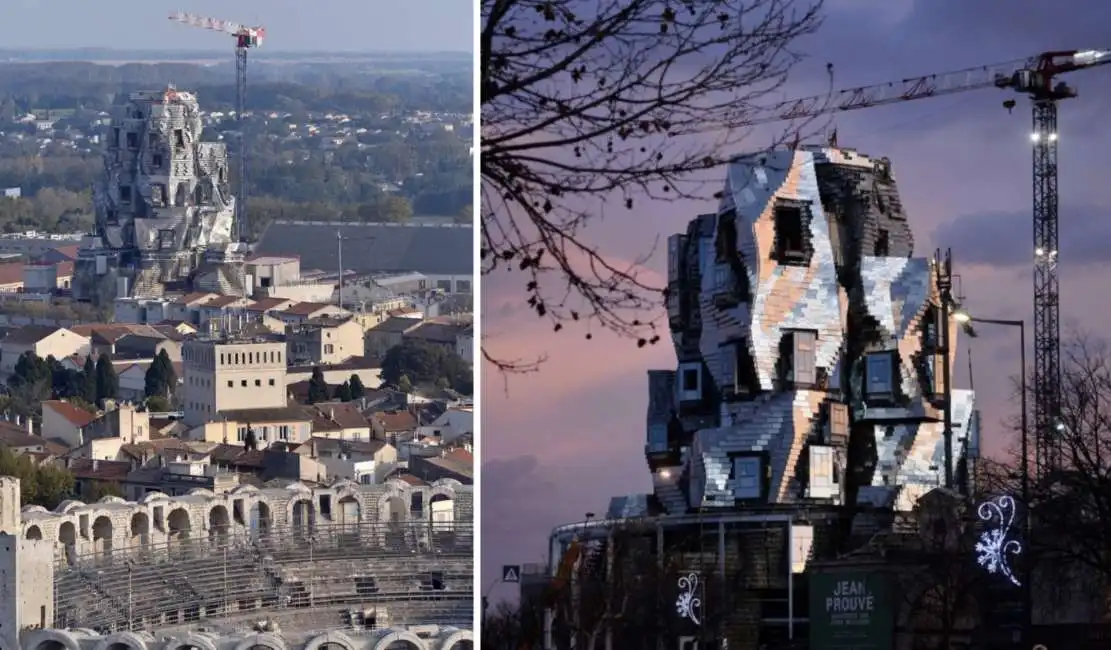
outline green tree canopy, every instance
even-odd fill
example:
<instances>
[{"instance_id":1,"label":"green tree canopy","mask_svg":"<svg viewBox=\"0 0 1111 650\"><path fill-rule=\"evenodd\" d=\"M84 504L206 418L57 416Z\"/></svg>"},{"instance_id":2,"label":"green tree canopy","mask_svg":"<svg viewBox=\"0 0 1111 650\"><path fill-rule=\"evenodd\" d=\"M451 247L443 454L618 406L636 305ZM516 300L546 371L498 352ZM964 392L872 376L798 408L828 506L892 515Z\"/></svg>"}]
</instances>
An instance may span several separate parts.
<instances>
[{"instance_id":1,"label":"green tree canopy","mask_svg":"<svg viewBox=\"0 0 1111 650\"><path fill-rule=\"evenodd\" d=\"M348 381L352 401L353 400L360 400L365 394L365 388L358 374L354 372Z\"/></svg>"},{"instance_id":2,"label":"green tree canopy","mask_svg":"<svg viewBox=\"0 0 1111 650\"><path fill-rule=\"evenodd\" d=\"M308 389L308 404L327 401L329 398L329 388L322 371L321 367L315 367L312 372Z\"/></svg>"},{"instance_id":3,"label":"green tree canopy","mask_svg":"<svg viewBox=\"0 0 1111 650\"><path fill-rule=\"evenodd\" d=\"M338 399L343 402L349 402L352 400L350 383L346 381L344 383L336 387L333 396L334 399Z\"/></svg>"},{"instance_id":4,"label":"green tree canopy","mask_svg":"<svg viewBox=\"0 0 1111 650\"><path fill-rule=\"evenodd\" d=\"M96 376L96 393L97 403L101 403L107 399L117 399L119 391L119 383L118 376L110 359L107 354L102 354L97 359L95 368Z\"/></svg>"},{"instance_id":5,"label":"green tree canopy","mask_svg":"<svg viewBox=\"0 0 1111 650\"><path fill-rule=\"evenodd\" d=\"M435 384L443 380L454 389L465 394L470 394L473 389L473 372L471 367L452 350L442 346L413 339L408 339L388 350L382 362L382 379L388 383L400 386L400 380L403 376L418 384L426 383Z\"/></svg>"},{"instance_id":6,"label":"green tree canopy","mask_svg":"<svg viewBox=\"0 0 1111 650\"><path fill-rule=\"evenodd\" d=\"M148 368L145 375L145 396L150 397L154 396L167 397L172 396L177 381L176 374L171 360L166 350L162 349Z\"/></svg>"},{"instance_id":7,"label":"green tree canopy","mask_svg":"<svg viewBox=\"0 0 1111 650\"><path fill-rule=\"evenodd\" d=\"M94 362L91 355L87 355L83 367L81 375L81 386L80 395L83 400L90 404L95 404L97 400L97 376Z\"/></svg>"},{"instance_id":8,"label":"green tree canopy","mask_svg":"<svg viewBox=\"0 0 1111 650\"><path fill-rule=\"evenodd\" d=\"M73 495L74 479L72 474L60 467L50 464L36 465L30 456L13 453L9 448L0 446L0 475L12 476L19 479L21 484L21 505L39 505L52 510L63 501Z\"/></svg>"}]
</instances>

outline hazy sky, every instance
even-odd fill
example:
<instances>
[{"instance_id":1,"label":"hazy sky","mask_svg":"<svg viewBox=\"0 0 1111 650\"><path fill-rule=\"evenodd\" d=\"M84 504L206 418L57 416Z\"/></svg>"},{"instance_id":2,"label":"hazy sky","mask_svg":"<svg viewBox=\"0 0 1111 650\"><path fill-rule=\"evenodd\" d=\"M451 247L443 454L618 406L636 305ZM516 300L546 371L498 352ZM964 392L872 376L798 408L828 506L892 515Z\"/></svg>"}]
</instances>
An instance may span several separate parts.
<instances>
[{"instance_id":1,"label":"hazy sky","mask_svg":"<svg viewBox=\"0 0 1111 650\"><path fill-rule=\"evenodd\" d=\"M100 0L96 2L74 2L70 0L4 0L0 32L0 43L4 49L104 47L123 49L196 49L230 47L227 40L214 33L207 34L172 23L166 17L178 10L267 28L269 40L264 47L275 50L472 51L475 0L406 0L402 1L362 0L238 0L229 3L215 0L183 0L174 3L161 0Z\"/></svg>"},{"instance_id":2,"label":"hazy sky","mask_svg":"<svg viewBox=\"0 0 1111 650\"><path fill-rule=\"evenodd\" d=\"M490 348L506 359L546 352L552 357L539 374L510 379L508 397L499 378L486 375L483 398L483 587L490 585L502 563L542 562L551 526L581 519L585 511L604 513L611 495L647 492L651 487L644 457L648 368L674 369L675 359L669 344L643 350L602 335L589 342L573 326L556 335L525 308L520 275L497 273L484 284L485 331L496 334ZM890 159L916 239L916 255L928 256L937 245L952 246L970 309L985 317L1026 319L1031 330L1031 196L1030 107L1023 98L1011 115L1002 106L1004 91L984 90L844 114L837 119L840 145ZM1093 0L1063 0L1055 4L1025 0L892 0L827 0L830 11L823 31L805 45L813 58L791 82L790 97L821 93L826 61L834 63L839 86L876 83L1020 58L1053 49L1111 48L1105 26L1111 18L1111 5ZM1111 287L1105 278L1111 257L1111 186L1107 181L1107 144L1111 139L1111 66L1069 75L1081 98L1063 103L1060 110L1061 299L1066 328L1077 325L1111 336ZM1009 400L1010 378L1018 372L1017 331L985 327L971 345L988 446L999 450L1009 446L1001 421L1018 411ZM700 202L645 204L633 215L621 210L589 231L591 239L612 257L630 260L649 250L655 238L683 231L691 217L717 208L710 195ZM963 347L957 381L968 383ZM658 254L651 265L659 273L666 269L664 257Z\"/></svg>"}]
</instances>

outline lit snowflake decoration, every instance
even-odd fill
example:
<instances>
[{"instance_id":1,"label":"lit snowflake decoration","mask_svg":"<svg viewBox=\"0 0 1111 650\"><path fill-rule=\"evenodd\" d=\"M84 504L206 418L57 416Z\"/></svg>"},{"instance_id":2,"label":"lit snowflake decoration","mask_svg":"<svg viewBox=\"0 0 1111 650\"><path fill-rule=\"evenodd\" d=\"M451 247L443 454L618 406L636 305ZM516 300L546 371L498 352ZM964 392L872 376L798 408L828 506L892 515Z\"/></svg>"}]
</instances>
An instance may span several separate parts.
<instances>
[{"instance_id":1,"label":"lit snowflake decoration","mask_svg":"<svg viewBox=\"0 0 1111 650\"><path fill-rule=\"evenodd\" d=\"M981 533L974 548L978 564L990 574L1002 575L1015 586L1022 586L1010 566L1010 556L1022 554L1022 544L1017 540L1009 538L1010 530L1014 522L1016 508L1014 500L1011 496L1001 496L993 500L982 503L978 509L978 515L981 520L988 523L989 528Z\"/></svg>"},{"instance_id":2,"label":"lit snowflake decoration","mask_svg":"<svg viewBox=\"0 0 1111 650\"><path fill-rule=\"evenodd\" d=\"M686 576L679 577L678 586L681 591L676 601L676 610L679 616L690 620L696 625L700 625L700 615L701 601L697 594L699 581L698 574L691 573Z\"/></svg>"}]
</instances>

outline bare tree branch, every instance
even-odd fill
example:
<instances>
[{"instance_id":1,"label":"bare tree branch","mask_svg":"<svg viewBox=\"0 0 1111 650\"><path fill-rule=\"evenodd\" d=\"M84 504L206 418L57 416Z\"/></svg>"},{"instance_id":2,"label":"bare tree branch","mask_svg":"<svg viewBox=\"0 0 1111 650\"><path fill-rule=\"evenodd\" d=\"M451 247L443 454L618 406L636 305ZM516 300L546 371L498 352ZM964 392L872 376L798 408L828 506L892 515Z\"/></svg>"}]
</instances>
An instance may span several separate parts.
<instances>
[{"instance_id":1,"label":"bare tree branch","mask_svg":"<svg viewBox=\"0 0 1111 650\"><path fill-rule=\"evenodd\" d=\"M533 312L559 332L568 321L596 326L634 340L641 347L657 342L654 317L667 291L644 277L643 265L648 255L621 264L608 258L584 237L585 225L602 217L603 204L617 204L628 212L649 201L707 197L699 175L735 154L757 120L780 101L773 97L801 56L792 46L819 27L822 0L638 0L483 0L480 66L482 107L482 274L487 275L500 267L524 274L525 299ZM520 369L484 352L485 359L505 372ZM772 145L801 135L796 124Z\"/></svg>"}]
</instances>

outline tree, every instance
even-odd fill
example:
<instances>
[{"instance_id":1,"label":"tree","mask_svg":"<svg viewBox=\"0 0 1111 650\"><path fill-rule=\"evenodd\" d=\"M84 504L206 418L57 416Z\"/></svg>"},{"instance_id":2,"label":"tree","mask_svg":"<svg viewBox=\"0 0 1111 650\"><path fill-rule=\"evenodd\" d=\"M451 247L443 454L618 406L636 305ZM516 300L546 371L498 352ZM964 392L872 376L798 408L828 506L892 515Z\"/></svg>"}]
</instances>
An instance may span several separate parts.
<instances>
[{"instance_id":1,"label":"tree","mask_svg":"<svg viewBox=\"0 0 1111 650\"><path fill-rule=\"evenodd\" d=\"M252 427L248 427L247 431L244 438L243 444L245 451L252 451L257 450L257 437Z\"/></svg>"},{"instance_id":2,"label":"tree","mask_svg":"<svg viewBox=\"0 0 1111 650\"><path fill-rule=\"evenodd\" d=\"M360 400L365 394L365 388L359 375L356 373L351 375L350 379L348 381L351 396L351 400Z\"/></svg>"},{"instance_id":3,"label":"tree","mask_svg":"<svg viewBox=\"0 0 1111 650\"><path fill-rule=\"evenodd\" d=\"M87 355L83 367L81 375L81 386L80 395L87 403L94 404L97 402L97 378L95 365L91 355Z\"/></svg>"},{"instance_id":4,"label":"tree","mask_svg":"<svg viewBox=\"0 0 1111 650\"><path fill-rule=\"evenodd\" d=\"M327 401L329 398L329 388L322 371L321 367L314 367L311 376L308 389L308 404Z\"/></svg>"},{"instance_id":5,"label":"tree","mask_svg":"<svg viewBox=\"0 0 1111 650\"><path fill-rule=\"evenodd\" d=\"M336 386L333 395L333 399L337 399L343 402L348 402L352 401L350 383L346 381L343 384Z\"/></svg>"},{"instance_id":6,"label":"tree","mask_svg":"<svg viewBox=\"0 0 1111 650\"><path fill-rule=\"evenodd\" d=\"M102 404L105 400L118 398L119 384L118 376L109 356L105 354L101 354L97 359L95 367L96 381L96 398L98 404Z\"/></svg>"},{"instance_id":7,"label":"tree","mask_svg":"<svg viewBox=\"0 0 1111 650\"><path fill-rule=\"evenodd\" d=\"M406 339L400 344L388 350L382 361L382 379L388 383L398 385L402 376L406 376L411 382L435 384L442 379L446 381L453 389L465 394L470 394L473 389L473 372L471 367L452 350L442 346L414 339Z\"/></svg>"},{"instance_id":8,"label":"tree","mask_svg":"<svg viewBox=\"0 0 1111 650\"><path fill-rule=\"evenodd\" d=\"M408 376L403 374L398 379L397 384L398 390L403 393L408 394L412 392L413 388L412 383Z\"/></svg>"},{"instance_id":9,"label":"tree","mask_svg":"<svg viewBox=\"0 0 1111 650\"><path fill-rule=\"evenodd\" d=\"M172 361L164 348L159 353L148 368L145 375L145 395L149 397L154 396L167 397L171 396L176 385L177 380Z\"/></svg>"},{"instance_id":10,"label":"tree","mask_svg":"<svg viewBox=\"0 0 1111 650\"><path fill-rule=\"evenodd\" d=\"M13 399L29 407L36 405L51 397L53 389L53 376L50 363L31 352L27 351L21 354L13 370L13 374L8 380L8 385ZM39 407L35 406L29 410L37 412Z\"/></svg>"},{"instance_id":11,"label":"tree","mask_svg":"<svg viewBox=\"0 0 1111 650\"><path fill-rule=\"evenodd\" d=\"M36 465L30 456L13 453L8 447L0 446L0 475L12 476L21 480L21 505L39 505L52 510L63 501L73 496L74 480L73 475L61 468L51 464Z\"/></svg>"},{"instance_id":12,"label":"tree","mask_svg":"<svg viewBox=\"0 0 1111 650\"><path fill-rule=\"evenodd\" d=\"M145 402L148 412L163 413L172 410L172 405L168 399L160 395L153 395L146 398Z\"/></svg>"},{"instance_id":13,"label":"tree","mask_svg":"<svg viewBox=\"0 0 1111 650\"><path fill-rule=\"evenodd\" d=\"M118 484L104 481L93 481L86 489L84 494L82 495L87 502L94 503L105 497L109 496L123 498L124 496L123 492Z\"/></svg>"},{"instance_id":14,"label":"tree","mask_svg":"<svg viewBox=\"0 0 1111 650\"><path fill-rule=\"evenodd\" d=\"M630 212L648 201L707 197L697 175L737 153L755 121L773 115L770 104L800 58L792 46L818 28L823 0L723 0L701 3L660 0L607 0L592 6L568 0L483 0L480 51L481 110L482 274L490 274L501 266L524 274L528 307L558 330L569 321L587 321L635 339L642 346L658 340L651 322L640 321L638 312L658 308L663 291L640 277L640 264L624 265L608 259L583 236L583 228L599 214L602 201L617 200ZM489 355L484 345L483 356L504 369L527 369ZM800 126L794 125L789 136L797 139Z\"/></svg>"}]
</instances>

